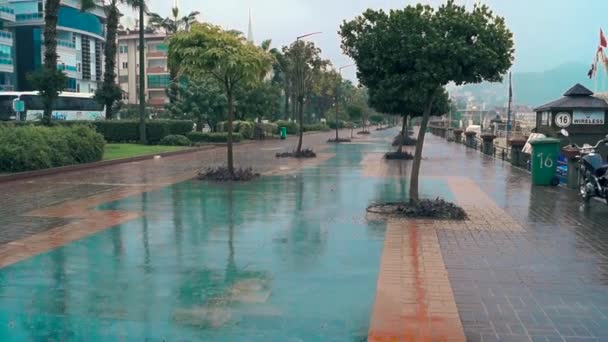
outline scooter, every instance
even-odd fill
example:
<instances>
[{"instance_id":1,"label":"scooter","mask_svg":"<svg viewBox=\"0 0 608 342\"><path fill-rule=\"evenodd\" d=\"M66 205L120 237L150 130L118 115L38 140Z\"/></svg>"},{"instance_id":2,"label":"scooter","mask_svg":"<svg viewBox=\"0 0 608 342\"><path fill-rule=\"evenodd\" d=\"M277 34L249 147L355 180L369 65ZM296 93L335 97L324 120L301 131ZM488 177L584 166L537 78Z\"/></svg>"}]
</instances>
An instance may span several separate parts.
<instances>
[{"instance_id":1,"label":"scooter","mask_svg":"<svg viewBox=\"0 0 608 342\"><path fill-rule=\"evenodd\" d=\"M608 163L604 162L603 158L597 151L598 147L603 144L608 145L608 135L606 138L597 142L595 146L586 144L581 147L575 144L570 145L578 150L580 154L578 158L579 170L579 194L587 204L593 197L598 197L604 199L608 205ZM564 136L568 138L569 134L565 129L560 132Z\"/></svg>"}]
</instances>

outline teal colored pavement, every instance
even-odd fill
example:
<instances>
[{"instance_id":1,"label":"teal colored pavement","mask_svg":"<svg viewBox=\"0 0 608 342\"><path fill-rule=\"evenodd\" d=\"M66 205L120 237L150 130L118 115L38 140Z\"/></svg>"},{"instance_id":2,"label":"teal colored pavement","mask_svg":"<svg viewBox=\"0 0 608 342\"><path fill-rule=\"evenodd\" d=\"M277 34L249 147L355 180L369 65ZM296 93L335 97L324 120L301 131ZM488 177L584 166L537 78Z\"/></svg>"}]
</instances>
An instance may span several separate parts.
<instances>
[{"instance_id":1,"label":"teal colored pavement","mask_svg":"<svg viewBox=\"0 0 608 342\"><path fill-rule=\"evenodd\" d=\"M374 138L367 143L330 146L324 151L336 154L326 162L289 175L264 177L248 184L217 184L195 181L188 181L102 205L97 209L143 212L142 217L4 268L0 270L0 341L114 341L118 340L159 341L363 341L367 337L384 237L385 222L366 217L366 207L373 202L405 199L408 187L405 179L363 177L360 164L365 152L386 152L395 130L374 133ZM447 185L440 180L422 181L423 194L428 197L442 196L451 199Z\"/></svg>"}]
</instances>

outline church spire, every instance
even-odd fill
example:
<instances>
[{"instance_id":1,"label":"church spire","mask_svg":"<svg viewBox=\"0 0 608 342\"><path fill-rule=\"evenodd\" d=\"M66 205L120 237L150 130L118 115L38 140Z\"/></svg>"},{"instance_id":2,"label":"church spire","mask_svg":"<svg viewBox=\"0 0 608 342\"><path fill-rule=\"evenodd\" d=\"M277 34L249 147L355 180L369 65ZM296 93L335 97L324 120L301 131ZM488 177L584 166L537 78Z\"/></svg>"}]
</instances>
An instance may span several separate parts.
<instances>
[{"instance_id":1,"label":"church spire","mask_svg":"<svg viewBox=\"0 0 608 342\"><path fill-rule=\"evenodd\" d=\"M247 38L248 42L252 43L256 43L254 42L253 25L252 18L251 9L249 9L249 16L248 31Z\"/></svg>"}]
</instances>

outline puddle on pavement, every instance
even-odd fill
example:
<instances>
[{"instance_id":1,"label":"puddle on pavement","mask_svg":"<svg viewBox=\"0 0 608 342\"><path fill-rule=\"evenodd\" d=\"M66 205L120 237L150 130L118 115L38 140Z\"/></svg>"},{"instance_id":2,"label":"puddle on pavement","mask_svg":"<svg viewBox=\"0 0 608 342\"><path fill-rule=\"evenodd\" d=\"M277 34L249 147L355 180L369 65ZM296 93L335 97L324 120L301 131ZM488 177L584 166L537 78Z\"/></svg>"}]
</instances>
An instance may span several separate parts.
<instances>
[{"instance_id":1,"label":"puddle on pavement","mask_svg":"<svg viewBox=\"0 0 608 342\"><path fill-rule=\"evenodd\" d=\"M362 177L360 163L365 153L381 152L390 148L388 138L396 133L391 130L375 133L379 137L374 143L332 145L325 150L335 154L323 163L302 169L294 176L268 176L247 184L217 184L189 181L100 206L100 210L143 211L143 217L0 270L0 340L128 339L233 341L238 340L316 340L333 339L358 340L366 336L375 295L377 277L383 245L385 221L367 218L366 208L371 202L403 200L408 188L406 179ZM446 195L447 185L437 180L422 183L422 192L431 196Z\"/></svg>"}]
</instances>

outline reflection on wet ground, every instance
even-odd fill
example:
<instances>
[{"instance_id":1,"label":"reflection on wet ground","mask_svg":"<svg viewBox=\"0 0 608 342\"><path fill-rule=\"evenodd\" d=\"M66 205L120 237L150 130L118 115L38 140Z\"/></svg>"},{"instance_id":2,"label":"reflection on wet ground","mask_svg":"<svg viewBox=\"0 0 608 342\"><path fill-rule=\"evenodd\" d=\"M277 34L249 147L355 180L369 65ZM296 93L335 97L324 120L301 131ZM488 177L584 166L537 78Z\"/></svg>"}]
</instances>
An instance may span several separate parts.
<instances>
[{"instance_id":1,"label":"reflection on wet ground","mask_svg":"<svg viewBox=\"0 0 608 342\"><path fill-rule=\"evenodd\" d=\"M140 187L148 177L155 182L146 192L135 191L131 196L96 205L100 213L135 213L137 217L105 230L93 230L101 216L79 221L74 218L53 218L57 224L90 225L94 234L0 269L0 340L208 340L219 341L250 340L365 340L370 329L381 262L386 255L385 244L386 222L366 215L365 208L372 202L407 199L409 164L381 160L396 130L375 132L365 142L325 147L326 159L289 175L267 169L272 175L247 184L214 184L186 180L173 184L178 175L192 171L190 164L174 165L139 171L147 177L131 176ZM479 213L482 225L435 225L428 249L447 272L451 294L444 297L455 301L467 340L559 341L608 339L608 208L601 204L581 209L575 194L564 189L531 187L528 173L429 135L423 165L422 193L427 197L443 196L449 200L466 201L473 208L490 208L490 213ZM78 185L56 178L56 189L49 180L20 184L18 189L42 188L40 201L22 205L23 213L114 191L121 178L113 174L97 185ZM273 163L274 145L242 148L241 154L264 154L256 162ZM18 231L16 222L27 227L21 217L3 217L11 229L5 242L14 241L29 233ZM126 171L151 166L145 163L121 167ZM491 229L493 216L506 229ZM407 235L392 228L408 246ZM63 203L44 199L62 196Z\"/></svg>"}]
</instances>

